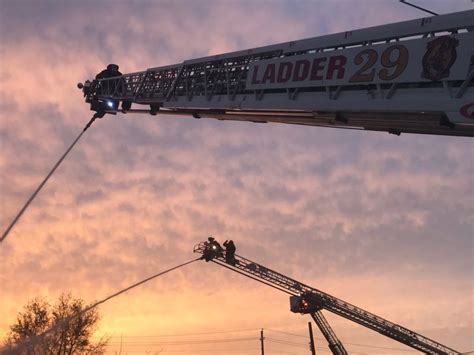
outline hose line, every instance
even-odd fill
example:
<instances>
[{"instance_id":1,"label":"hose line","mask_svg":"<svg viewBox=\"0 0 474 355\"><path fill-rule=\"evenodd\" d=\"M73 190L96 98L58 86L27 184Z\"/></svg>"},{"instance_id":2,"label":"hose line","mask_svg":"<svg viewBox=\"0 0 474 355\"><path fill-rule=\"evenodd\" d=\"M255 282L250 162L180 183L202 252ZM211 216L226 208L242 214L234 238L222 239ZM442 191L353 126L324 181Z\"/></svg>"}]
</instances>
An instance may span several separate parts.
<instances>
[{"instance_id":1,"label":"hose line","mask_svg":"<svg viewBox=\"0 0 474 355\"><path fill-rule=\"evenodd\" d=\"M0 239L0 244L6 238L11 230L15 225L33 200L56 170L72 149L80 139L82 136L92 124L98 116L95 114L87 124L78 136L66 151L57 162L52 169L45 178L40 184L30 197L22 208L15 217L11 223L2 235Z\"/></svg>"},{"instance_id":2,"label":"hose line","mask_svg":"<svg viewBox=\"0 0 474 355\"><path fill-rule=\"evenodd\" d=\"M201 259L201 257L181 264L156 274L149 277L123 289L101 300L97 301L71 316L64 318L54 325L42 333L40 334L29 337L21 342L8 349L6 348L0 348L0 354L10 355L21 353L21 350L28 349L40 343L47 334L52 332L62 326L67 324L77 318L109 300L118 296L153 279L185 266Z\"/></svg>"}]
</instances>

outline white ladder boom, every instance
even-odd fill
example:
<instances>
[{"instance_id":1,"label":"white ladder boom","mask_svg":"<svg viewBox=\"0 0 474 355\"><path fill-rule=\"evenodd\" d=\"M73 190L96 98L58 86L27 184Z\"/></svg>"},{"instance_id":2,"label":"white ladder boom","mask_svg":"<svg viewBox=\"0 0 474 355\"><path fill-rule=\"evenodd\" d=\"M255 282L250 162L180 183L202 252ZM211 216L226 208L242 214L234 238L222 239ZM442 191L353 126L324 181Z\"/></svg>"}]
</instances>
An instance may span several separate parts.
<instances>
[{"instance_id":1,"label":"white ladder boom","mask_svg":"<svg viewBox=\"0 0 474 355\"><path fill-rule=\"evenodd\" d=\"M153 68L140 72L86 82L83 87L87 102L95 102L94 111L109 99L114 102L113 108L102 106L105 113L140 112L187 115L197 118L206 117L227 120L288 123L293 124L379 131L399 134L404 132L461 136L474 136L474 10L461 12L368 28L184 61L178 64ZM131 104L147 105L144 109L131 108Z\"/></svg>"}]
</instances>

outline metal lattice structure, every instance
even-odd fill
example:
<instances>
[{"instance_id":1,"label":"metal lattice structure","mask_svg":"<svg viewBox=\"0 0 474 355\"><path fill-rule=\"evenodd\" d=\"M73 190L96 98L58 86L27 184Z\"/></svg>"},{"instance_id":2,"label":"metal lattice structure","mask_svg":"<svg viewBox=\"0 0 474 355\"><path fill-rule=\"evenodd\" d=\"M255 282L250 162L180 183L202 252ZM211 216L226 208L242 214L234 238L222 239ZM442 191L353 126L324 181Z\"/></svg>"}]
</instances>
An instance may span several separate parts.
<instances>
[{"instance_id":1,"label":"metal lattice structure","mask_svg":"<svg viewBox=\"0 0 474 355\"><path fill-rule=\"evenodd\" d=\"M338 338L335 333L330 326L328 322L321 312L322 311L312 312L311 316L315 322L328 343L328 346L334 355L347 355L348 353L344 347L342 343Z\"/></svg>"},{"instance_id":2,"label":"metal lattice structure","mask_svg":"<svg viewBox=\"0 0 474 355\"><path fill-rule=\"evenodd\" d=\"M308 301L319 309L326 310L365 327L422 352L426 354L461 354L455 350L406 328L333 296L320 290L295 280L236 254L234 263L227 263L223 252L214 252L208 259L220 265L291 295L299 297ZM320 311L312 312L312 316L325 337L333 354L339 355L347 353ZM206 255L209 251L212 244L208 242L202 242L194 247L194 252Z\"/></svg>"},{"instance_id":3,"label":"metal lattice structure","mask_svg":"<svg viewBox=\"0 0 474 355\"><path fill-rule=\"evenodd\" d=\"M112 99L117 105L103 109L108 113L131 112L191 115L196 118L207 117L223 120L288 123L293 124L382 131L397 134L404 132L462 136L474 136L474 50L472 46L474 39L474 10L385 25L189 60L177 64L153 68L112 78L88 81L82 86L87 102L105 102ZM119 109L119 102L126 103Z\"/></svg>"}]
</instances>

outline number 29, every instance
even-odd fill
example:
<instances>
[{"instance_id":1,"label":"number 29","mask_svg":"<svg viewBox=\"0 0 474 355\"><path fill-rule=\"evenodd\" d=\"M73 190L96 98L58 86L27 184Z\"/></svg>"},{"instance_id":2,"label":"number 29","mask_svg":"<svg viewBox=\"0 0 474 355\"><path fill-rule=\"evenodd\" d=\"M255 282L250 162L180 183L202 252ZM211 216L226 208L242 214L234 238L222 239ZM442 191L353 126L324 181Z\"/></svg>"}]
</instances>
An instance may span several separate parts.
<instances>
[{"instance_id":1,"label":"number 29","mask_svg":"<svg viewBox=\"0 0 474 355\"><path fill-rule=\"evenodd\" d=\"M381 80L388 81L392 80L400 76L406 68L408 64L409 54L408 49L402 45L393 45L383 51L380 59L380 63L384 68L379 70L377 75ZM377 62L378 58L378 54L376 50L372 49L365 49L357 54L354 59L354 64L359 65L364 64L350 79L349 82L372 82L377 71L373 67ZM396 56L392 61L392 53L396 52ZM390 69L394 68L392 72L390 74Z\"/></svg>"}]
</instances>

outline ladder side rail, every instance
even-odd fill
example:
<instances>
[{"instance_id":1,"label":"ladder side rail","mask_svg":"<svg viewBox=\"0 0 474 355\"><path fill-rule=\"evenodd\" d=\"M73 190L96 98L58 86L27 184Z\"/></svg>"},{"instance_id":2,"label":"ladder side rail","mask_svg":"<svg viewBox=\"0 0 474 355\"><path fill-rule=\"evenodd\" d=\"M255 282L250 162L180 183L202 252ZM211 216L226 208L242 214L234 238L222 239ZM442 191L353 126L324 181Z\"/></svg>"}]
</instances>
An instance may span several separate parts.
<instances>
[{"instance_id":1,"label":"ladder side rail","mask_svg":"<svg viewBox=\"0 0 474 355\"><path fill-rule=\"evenodd\" d=\"M238 66L236 66L236 71L232 78L232 82L230 85L232 89L230 93L230 100L234 100L237 94L245 90L245 85L247 78L247 74L249 70L249 64L253 57L249 55L244 62L240 62Z\"/></svg>"},{"instance_id":2,"label":"ladder side rail","mask_svg":"<svg viewBox=\"0 0 474 355\"><path fill-rule=\"evenodd\" d=\"M288 290L294 294L299 294L302 287L297 281L275 272L249 260L236 255L236 263L235 267L245 272L245 273L253 275L268 282L270 282ZM225 259L220 260L225 263Z\"/></svg>"},{"instance_id":3,"label":"ladder side rail","mask_svg":"<svg viewBox=\"0 0 474 355\"><path fill-rule=\"evenodd\" d=\"M125 84L125 89L124 96L127 98L131 98L129 99L135 98L135 94L137 90L138 86L141 81L141 77L143 72L141 73L123 75L122 77Z\"/></svg>"},{"instance_id":4,"label":"ladder side rail","mask_svg":"<svg viewBox=\"0 0 474 355\"><path fill-rule=\"evenodd\" d=\"M206 63L211 64L208 68L212 68L212 63L227 61L232 62L242 58L252 56L252 61L256 61L284 56L290 56L296 54L304 54L350 47L357 47L369 43L374 44L395 41L401 41L419 36L423 37L436 35L438 33L448 32L455 33L464 30L472 32L474 27L474 9L463 12L424 18L345 32L277 44L234 52L188 60L180 64L171 65L148 69L147 71L134 73L125 74L123 78L127 88L123 94L123 98L128 100L133 99L130 94L135 91L140 96L136 89L140 88L146 72L150 71L166 73L172 73L172 80L180 76L175 72L179 67L200 65ZM164 85L153 85L160 88L160 92L153 95L159 98L165 97L164 90L169 94L174 82L163 81ZM110 89L106 88L106 84L110 79L100 79L104 83L98 86L101 96L111 97L113 93Z\"/></svg>"},{"instance_id":5,"label":"ladder side rail","mask_svg":"<svg viewBox=\"0 0 474 355\"><path fill-rule=\"evenodd\" d=\"M220 265L225 266L233 270L237 269L247 276L251 275L252 277L256 277L264 281L275 285L288 291L294 295L300 295L304 286L297 281L281 274L273 270L269 269L250 260L236 254L235 257L236 262L235 265L227 264L223 255L221 255L214 257L213 261L217 261ZM202 242L194 248L194 252L203 254L205 246Z\"/></svg>"},{"instance_id":6,"label":"ladder side rail","mask_svg":"<svg viewBox=\"0 0 474 355\"><path fill-rule=\"evenodd\" d=\"M213 259L213 262L260 282L292 295L296 295L299 288L295 289L281 288L282 283L287 285L293 285L298 282L293 280L242 257L236 255L236 263L234 266L227 264L222 256L219 256ZM322 333L328 342L329 347L334 355L346 355L348 354L344 347L327 321L321 311L316 312L311 314ZM250 265L255 265L255 268L249 268Z\"/></svg>"},{"instance_id":7,"label":"ladder side rail","mask_svg":"<svg viewBox=\"0 0 474 355\"><path fill-rule=\"evenodd\" d=\"M159 98L163 99L165 89L160 92L157 88L159 87L163 75L162 71L148 71L151 73L149 85L148 83L145 88L146 92L145 91L144 96L155 98L155 99Z\"/></svg>"},{"instance_id":8,"label":"ladder side rail","mask_svg":"<svg viewBox=\"0 0 474 355\"><path fill-rule=\"evenodd\" d=\"M211 71L219 72L221 76L225 76L226 62L234 62L243 57L227 57L224 61L220 56L216 56L211 60L199 60L185 61L180 65L169 66L153 69L165 73L172 73L172 83L167 82L163 90L167 90L167 95L157 95L157 97L166 97L168 100L173 86L181 87L180 94L184 95L184 88L185 84L179 81L180 74L176 72L177 68L181 69L185 66L195 67L204 66L204 76ZM277 50L252 55L252 59L249 63L256 62L266 59L270 59L285 56L289 56L297 54L308 54L315 53L316 49L312 48L308 48L304 50L298 50L294 47L292 51L285 51L282 47ZM380 41L365 41L358 43L352 44L352 47L361 46L370 42L373 44L390 42L391 40L400 41L400 34L395 36L386 37ZM324 48L318 46L317 51L324 51L345 48L344 44L343 46L337 44ZM207 95L208 85L217 86L215 82L210 82L210 78L205 78L204 83L204 90ZM222 95L226 93L224 88L217 92L213 90L213 94ZM245 69L243 70L245 79L248 70L248 63ZM242 93L249 93L253 90L246 90L242 87ZM456 28L450 28L449 31L453 32L457 32ZM132 76L133 79L136 75L131 74L125 74L126 77ZM111 92L106 92L103 95L113 96ZM182 79L186 80L186 75L182 75ZM112 79L100 79L106 82ZM349 87L354 85L343 85L341 88L348 86ZM104 84L101 88L104 89ZM188 65L187 63L193 63Z\"/></svg>"},{"instance_id":9,"label":"ladder side rail","mask_svg":"<svg viewBox=\"0 0 474 355\"><path fill-rule=\"evenodd\" d=\"M94 80L92 85L91 96L96 96L101 99L112 98L123 100L129 100L132 102L139 102L143 99L152 98L163 100L171 94L173 88L183 69L182 66L177 65L173 66L168 66L155 70L150 70L122 75L121 77L98 79ZM124 89L119 91L119 84Z\"/></svg>"},{"instance_id":10,"label":"ladder side rail","mask_svg":"<svg viewBox=\"0 0 474 355\"><path fill-rule=\"evenodd\" d=\"M301 294L307 292L317 295L319 304L330 311L334 311L346 318L353 320L357 319L358 323L370 325L375 329L386 329L397 330L404 334L414 335L415 333L407 329L402 327L362 309L319 290L301 283L243 257L235 255L237 262L235 267L247 273L258 277L266 281L272 282L290 289L297 294ZM226 259L220 255L217 259L224 263Z\"/></svg>"},{"instance_id":11,"label":"ladder side rail","mask_svg":"<svg viewBox=\"0 0 474 355\"><path fill-rule=\"evenodd\" d=\"M165 101L166 94L172 85L172 81L160 79L156 77L150 76L142 86L146 71L143 76L126 77L122 78L125 88L125 92L116 94L114 82L118 79L101 79L100 83L96 83L96 95L100 98L113 98L121 100L125 99L134 102L140 103L140 98L154 98L159 102ZM462 98L468 88L472 86L473 71L468 73L463 81L457 80L451 80L440 82L435 81L431 82L397 82L396 86L398 90L406 88L410 88L437 89L443 83L456 91L454 94L456 99ZM232 93L234 97L237 95L248 95L254 93L254 89L246 89L245 85L248 69L239 72L239 76L232 78L231 85L234 89ZM188 77L188 89L199 95L204 95L204 75L197 75L195 74ZM373 91L366 85L342 84L337 86L337 95L346 90L353 91L359 91L363 93L367 96L369 93L373 95ZM223 95L228 96L227 87L225 83L225 71L219 72L218 82L211 84L219 86L219 90L213 91L214 95ZM181 75L180 81L177 82L175 90L177 96L186 97L186 75ZM373 98L369 97L369 102L389 100L393 98L393 87L388 88L381 86L382 91L387 91L385 98L382 98L377 95ZM310 86L298 88L299 93L304 93L316 91L320 91L326 87L323 85L314 84L314 86ZM280 89L262 89L263 92L276 93L283 93L286 89ZM332 95L331 100L340 100L339 97ZM207 84L208 88L212 87L208 77ZM152 90L148 90L151 86Z\"/></svg>"},{"instance_id":12,"label":"ladder side rail","mask_svg":"<svg viewBox=\"0 0 474 355\"><path fill-rule=\"evenodd\" d=\"M310 287L304 290L315 296L315 301L325 309L352 321L358 323L389 337L410 346L426 351L430 351L435 353L450 354L459 354L458 352L435 341L410 330L404 327L389 321L383 318L335 297L316 289Z\"/></svg>"},{"instance_id":13,"label":"ladder side rail","mask_svg":"<svg viewBox=\"0 0 474 355\"><path fill-rule=\"evenodd\" d=\"M162 72L162 79L158 86L155 89L154 95L156 95L161 98L162 96L165 101L169 101L170 98L173 92L173 87L177 77L179 76L184 66L179 66L177 67L171 68Z\"/></svg>"},{"instance_id":14,"label":"ladder side rail","mask_svg":"<svg viewBox=\"0 0 474 355\"><path fill-rule=\"evenodd\" d=\"M183 72L185 68L185 65L182 65L176 75L173 79L171 86L168 90L165 98L166 98L167 102L169 100L175 89L179 79L182 75Z\"/></svg>"},{"instance_id":15,"label":"ladder side rail","mask_svg":"<svg viewBox=\"0 0 474 355\"><path fill-rule=\"evenodd\" d=\"M125 87L125 98L131 96L133 101L140 97L144 87L145 87L150 74L147 70L146 72L142 72L133 76L128 78L124 77Z\"/></svg>"},{"instance_id":16,"label":"ladder side rail","mask_svg":"<svg viewBox=\"0 0 474 355\"><path fill-rule=\"evenodd\" d=\"M183 68L178 64L173 66L168 66L144 71L131 76L125 75L132 84L133 90L130 91L128 98L132 99L139 98L151 98L164 99L171 90L174 82L179 75L179 71Z\"/></svg>"},{"instance_id":17,"label":"ladder side rail","mask_svg":"<svg viewBox=\"0 0 474 355\"><path fill-rule=\"evenodd\" d=\"M438 35L443 35L447 32L452 33L459 33L461 30L469 32L470 26L465 23L459 23L449 27L441 27L435 30L424 28L410 32L397 31L392 33L387 32L380 32L380 34L372 36L368 36L367 38L361 37L356 42L353 33L356 31L347 31L344 35L351 38L353 42L347 42L342 40L331 42L318 41L318 37L311 39L307 39L305 43L300 43L299 46L295 45L284 52L285 56L298 54L302 54L317 51L328 51L347 48L353 48L362 47L368 45L376 45L384 43L397 42L401 42L408 40L420 38L435 37Z\"/></svg>"},{"instance_id":18,"label":"ladder side rail","mask_svg":"<svg viewBox=\"0 0 474 355\"><path fill-rule=\"evenodd\" d=\"M146 77L146 71L143 76L126 77L122 78L125 88L125 92L120 92L116 93L114 82L118 79L103 79L95 86L99 89L96 93L99 98L112 98L140 103L140 98L153 98L160 102L164 102L166 94L171 87L173 82L168 77L166 80L160 79L155 76ZM472 84L473 71L470 71L464 80L457 80L425 82L397 82L396 87L398 91L405 88L438 89L442 84L456 91L454 94L456 99L461 98ZM187 77L183 74L177 83L174 91L176 96L186 97L186 86L197 95L203 95L206 91L204 87L205 83L204 74L194 74ZM389 100L393 99L394 85L389 88L382 86L376 88L380 91L385 92L383 99L379 94L375 95L373 90L369 89L369 85L340 84L337 88L337 95L347 90L351 91L359 91L367 95L370 93L375 96L370 98L369 102ZM225 68L219 71L214 69L217 74L214 83L207 77L207 88L219 88L213 91L213 95L228 96ZM251 94L255 91L251 89L246 89L245 84L248 72L248 69L239 71L239 74L234 77L230 83L234 89L232 93L233 97L237 95L247 95ZM317 91L322 89L326 86L316 84L313 86L298 88L298 92L303 93ZM280 89L263 89L260 91L272 93L282 93L286 89ZM232 109L231 98L227 104L227 109ZM338 96L332 95L331 100L340 100ZM175 108L180 108L179 105Z\"/></svg>"},{"instance_id":19,"label":"ladder side rail","mask_svg":"<svg viewBox=\"0 0 474 355\"><path fill-rule=\"evenodd\" d=\"M185 64L189 74L188 90L192 92L194 97L194 95L202 95L205 90L205 73L206 69L205 67L205 63L200 63L193 65Z\"/></svg>"},{"instance_id":20,"label":"ladder side rail","mask_svg":"<svg viewBox=\"0 0 474 355\"><path fill-rule=\"evenodd\" d=\"M264 279L254 274L246 272L244 270L236 268L228 264L217 259L213 259L212 262L229 269L242 275L271 287L288 294L290 295L297 296L294 292L275 283Z\"/></svg>"},{"instance_id":21,"label":"ladder side rail","mask_svg":"<svg viewBox=\"0 0 474 355\"><path fill-rule=\"evenodd\" d=\"M433 345L424 341L427 339L420 339L410 332L412 334L407 334L398 330L397 327L392 327L385 325L366 317L363 317L359 314L354 314L350 312L345 312L343 309L326 304L323 307L322 303L323 308L331 312L375 331L385 336L428 354L460 354L455 351L438 344Z\"/></svg>"},{"instance_id":22,"label":"ladder side rail","mask_svg":"<svg viewBox=\"0 0 474 355\"><path fill-rule=\"evenodd\" d=\"M112 94L112 97L116 97L121 98L123 94L123 81L124 81L122 77L118 77L113 80L111 80L112 84L111 90Z\"/></svg>"},{"instance_id":23,"label":"ladder side rail","mask_svg":"<svg viewBox=\"0 0 474 355\"><path fill-rule=\"evenodd\" d=\"M320 48L331 48L358 45L368 41L373 42L385 41L387 38L400 39L431 33L436 33L464 29L468 29L474 25L474 9L450 14L422 18L366 28L326 35L270 45L204 57L188 60L184 63L191 64L199 62L242 56L248 54L256 55L270 51L281 50L286 54L294 52Z\"/></svg>"},{"instance_id":24,"label":"ladder side rail","mask_svg":"<svg viewBox=\"0 0 474 355\"><path fill-rule=\"evenodd\" d=\"M143 78L146 72L140 72L142 73L137 73L124 75L122 76L124 83L125 90L123 94L125 99L135 99L135 95L137 91L137 89L143 80L142 78Z\"/></svg>"},{"instance_id":25,"label":"ladder side rail","mask_svg":"<svg viewBox=\"0 0 474 355\"><path fill-rule=\"evenodd\" d=\"M458 354L458 352L424 336L369 312L363 309L337 298L317 289L308 286L286 277L272 270L267 270L258 274L268 279L270 275L277 279L281 276L289 287L291 281L301 286L303 292L309 292L318 295L318 300L322 307L345 318L365 326L380 333L417 349L434 353L453 354Z\"/></svg>"},{"instance_id":26,"label":"ladder side rail","mask_svg":"<svg viewBox=\"0 0 474 355\"><path fill-rule=\"evenodd\" d=\"M97 79L93 81L93 86L95 89L91 94L99 97L100 98L106 98L127 99L131 100L134 99L135 93L138 87L141 85L146 74L146 71L136 73L126 74L119 77L106 78L102 79ZM119 90L119 85L122 90Z\"/></svg>"},{"instance_id":27,"label":"ladder side rail","mask_svg":"<svg viewBox=\"0 0 474 355\"><path fill-rule=\"evenodd\" d=\"M106 98L110 98L114 97L114 93L116 93L117 84L120 80L121 76L117 77L108 78L100 79L96 79L92 82L91 89L90 89L93 94L97 96L101 96Z\"/></svg>"},{"instance_id":28,"label":"ladder side rail","mask_svg":"<svg viewBox=\"0 0 474 355\"><path fill-rule=\"evenodd\" d=\"M361 325L378 332L386 336L403 343L416 349L435 354L461 354L456 351L408 329L369 312L363 309L316 289L285 276L277 272L236 254L235 256L236 264L234 267L240 270L245 274L254 276L267 282L275 284L288 290L296 295L309 294L313 296L315 302L325 309ZM202 254L205 248L204 243L201 243L193 250ZM213 259L218 260L223 264L227 265L223 255L219 255Z\"/></svg>"},{"instance_id":29,"label":"ladder side rail","mask_svg":"<svg viewBox=\"0 0 474 355\"><path fill-rule=\"evenodd\" d=\"M132 73L130 74L126 74L122 76L124 84L125 89L123 95L123 99L134 101L137 96L139 89L143 84L146 78L147 70L142 72Z\"/></svg>"},{"instance_id":30,"label":"ladder side rail","mask_svg":"<svg viewBox=\"0 0 474 355\"><path fill-rule=\"evenodd\" d=\"M318 312L311 313L311 316L317 325L323 335L327 341L330 349L334 355L348 355L346 350L341 341L340 341L321 311L316 311Z\"/></svg>"},{"instance_id":31,"label":"ladder side rail","mask_svg":"<svg viewBox=\"0 0 474 355\"><path fill-rule=\"evenodd\" d=\"M145 75L143 79L142 86L138 87L135 93L135 98L139 99L140 98L149 98L153 97L156 88L159 84L160 80L159 79L159 73L155 71L149 70L147 70Z\"/></svg>"},{"instance_id":32,"label":"ladder side rail","mask_svg":"<svg viewBox=\"0 0 474 355\"><path fill-rule=\"evenodd\" d=\"M196 79L187 85L191 84L188 89L201 95L206 95L211 91L212 95L227 95L231 87L238 89L233 91L233 95L243 92L245 88L241 88L243 79L247 79L247 73L249 69L249 64L254 61L279 57L282 51L277 51L267 52L263 53L259 56L252 56L248 55L244 56L231 57L226 60L218 59L219 60L199 61L189 64L189 60L184 62L188 70L193 73L192 77ZM177 84L181 91L184 96L185 91L184 89L186 85L184 76ZM230 86L228 88L227 77L229 72L234 74L231 78Z\"/></svg>"}]
</instances>

